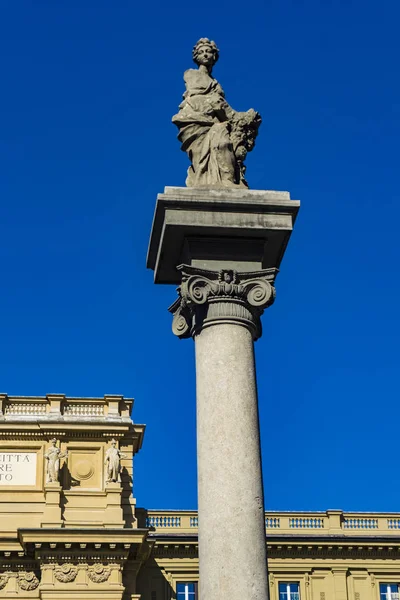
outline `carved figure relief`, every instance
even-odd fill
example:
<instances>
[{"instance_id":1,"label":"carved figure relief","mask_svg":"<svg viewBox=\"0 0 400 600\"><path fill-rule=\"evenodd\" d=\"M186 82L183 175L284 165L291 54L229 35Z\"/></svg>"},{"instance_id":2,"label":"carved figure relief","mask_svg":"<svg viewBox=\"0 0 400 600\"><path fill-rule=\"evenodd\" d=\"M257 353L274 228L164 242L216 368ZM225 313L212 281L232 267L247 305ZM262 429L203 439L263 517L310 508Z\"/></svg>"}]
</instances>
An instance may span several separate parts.
<instances>
[{"instance_id":1,"label":"carved figure relief","mask_svg":"<svg viewBox=\"0 0 400 600\"><path fill-rule=\"evenodd\" d=\"M63 452L56 446L57 440L54 438L50 441L51 445L47 451L44 456L47 461L46 466L46 476L47 474L46 483L54 482L58 482L59 477L60 461L61 458L65 458L68 456L68 452Z\"/></svg>"},{"instance_id":2,"label":"carved figure relief","mask_svg":"<svg viewBox=\"0 0 400 600\"><path fill-rule=\"evenodd\" d=\"M184 78L186 89L178 113L171 120L179 129L178 139L181 143L181 149L187 153L191 162L186 181L187 187L207 186L238 187L248 187L245 177L244 161L248 152L253 149L261 120L259 113L251 109L245 112L237 112L227 103L222 87L212 75L212 70L219 57L219 51L215 43L207 38L202 38L194 45L192 56L198 68L185 71Z\"/></svg>"},{"instance_id":3,"label":"carved figure relief","mask_svg":"<svg viewBox=\"0 0 400 600\"><path fill-rule=\"evenodd\" d=\"M28 591L33 590L37 588L39 584L39 580L36 576L34 572L26 572L24 573L19 573L18 576L18 581L19 587L23 590Z\"/></svg>"},{"instance_id":4,"label":"carved figure relief","mask_svg":"<svg viewBox=\"0 0 400 600\"><path fill-rule=\"evenodd\" d=\"M4 573L2 574L0 574L0 589L3 589L6 585L9 579L9 575Z\"/></svg>"},{"instance_id":5,"label":"carved figure relief","mask_svg":"<svg viewBox=\"0 0 400 600\"><path fill-rule=\"evenodd\" d=\"M107 451L105 457L105 462L107 474L106 478L106 482L116 482L120 481L121 462L121 458L128 458L125 454L121 453L119 449L116 446L117 443L115 439L111 439L111 447Z\"/></svg>"},{"instance_id":6,"label":"carved figure relief","mask_svg":"<svg viewBox=\"0 0 400 600\"><path fill-rule=\"evenodd\" d=\"M109 568L99 564L97 564L90 567L89 566L88 575L92 582L97 583L102 583L108 580L110 576L111 571Z\"/></svg>"},{"instance_id":7,"label":"carved figure relief","mask_svg":"<svg viewBox=\"0 0 400 600\"><path fill-rule=\"evenodd\" d=\"M65 564L56 566L54 573L55 577L59 582L66 583L74 581L77 575L78 570L76 566L67 563Z\"/></svg>"}]
</instances>

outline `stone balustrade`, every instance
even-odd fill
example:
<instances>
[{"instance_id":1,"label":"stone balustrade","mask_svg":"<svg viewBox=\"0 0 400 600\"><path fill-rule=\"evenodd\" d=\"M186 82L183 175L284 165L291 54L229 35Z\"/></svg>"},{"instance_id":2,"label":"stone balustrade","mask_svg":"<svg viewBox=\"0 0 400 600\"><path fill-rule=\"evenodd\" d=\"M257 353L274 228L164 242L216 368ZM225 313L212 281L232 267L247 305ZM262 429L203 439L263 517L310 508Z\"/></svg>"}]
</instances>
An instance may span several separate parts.
<instances>
[{"instance_id":1,"label":"stone balustrade","mask_svg":"<svg viewBox=\"0 0 400 600\"><path fill-rule=\"evenodd\" d=\"M17 420L33 418L63 417L64 419L107 418L129 417L133 401L134 400L115 395L106 395L102 398L71 398L61 394L48 394L44 397L24 397L10 396L0 392L0 419L13 420Z\"/></svg>"},{"instance_id":2,"label":"stone balustrade","mask_svg":"<svg viewBox=\"0 0 400 600\"><path fill-rule=\"evenodd\" d=\"M338 510L328 510L324 512L284 512L266 511L265 516L266 531L268 536L283 534L290 535L341 535L345 536L366 535L398 536L400 528L400 513L369 513L345 512ZM173 510L140 510L142 526L146 526L159 533L197 533L198 523L197 511Z\"/></svg>"}]
</instances>

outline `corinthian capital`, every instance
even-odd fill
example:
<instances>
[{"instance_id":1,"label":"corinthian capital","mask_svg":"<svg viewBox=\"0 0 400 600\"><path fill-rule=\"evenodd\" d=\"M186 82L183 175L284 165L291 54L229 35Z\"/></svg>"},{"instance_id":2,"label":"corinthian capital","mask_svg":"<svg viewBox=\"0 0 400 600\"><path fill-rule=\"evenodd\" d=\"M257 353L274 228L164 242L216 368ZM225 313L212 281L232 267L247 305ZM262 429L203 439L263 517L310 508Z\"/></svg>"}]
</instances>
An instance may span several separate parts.
<instances>
[{"instance_id":1,"label":"corinthian capital","mask_svg":"<svg viewBox=\"0 0 400 600\"><path fill-rule=\"evenodd\" d=\"M172 330L174 334L181 338L186 338L197 334L206 327L218 324L226 323L242 325L248 328L256 339L261 336L261 323L260 318L264 310L272 304L275 298L275 290L273 283L278 269L267 269L260 271L240 273L229 269L217 271L211 271L185 265L179 265L178 269L181 273L181 284L178 288L178 298L169 309L173 316Z\"/></svg>"}]
</instances>

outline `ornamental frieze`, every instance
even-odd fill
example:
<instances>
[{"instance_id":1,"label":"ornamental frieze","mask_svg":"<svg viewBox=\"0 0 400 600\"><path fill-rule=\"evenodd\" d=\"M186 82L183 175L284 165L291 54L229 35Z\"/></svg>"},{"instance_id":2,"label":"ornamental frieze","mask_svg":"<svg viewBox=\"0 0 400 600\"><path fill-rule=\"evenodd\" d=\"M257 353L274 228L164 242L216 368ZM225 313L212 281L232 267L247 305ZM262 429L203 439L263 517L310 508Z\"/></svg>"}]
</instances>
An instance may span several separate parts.
<instances>
[{"instance_id":1,"label":"ornamental frieze","mask_svg":"<svg viewBox=\"0 0 400 600\"><path fill-rule=\"evenodd\" d=\"M74 581L77 575L78 570L77 567L71 564L66 563L56 567L54 573L56 579L60 582L64 583L68 583Z\"/></svg>"},{"instance_id":2,"label":"ornamental frieze","mask_svg":"<svg viewBox=\"0 0 400 600\"><path fill-rule=\"evenodd\" d=\"M88 575L91 581L95 583L102 583L108 580L110 576L111 570L103 565L97 564L90 567L89 566Z\"/></svg>"},{"instance_id":3,"label":"ornamental frieze","mask_svg":"<svg viewBox=\"0 0 400 600\"><path fill-rule=\"evenodd\" d=\"M0 589L3 589L6 585L9 579L9 575L4 573L2 574L0 574Z\"/></svg>"},{"instance_id":4,"label":"ornamental frieze","mask_svg":"<svg viewBox=\"0 0 400 600\"><path fill-rule=\"evenodd\" d=\"M23 573L18 573L18 582L19 586L22 590L27 591L33 590L37 588L39 584L39 580L36 576L34 572L27 572Z\"/></svg>"}]
</instances>

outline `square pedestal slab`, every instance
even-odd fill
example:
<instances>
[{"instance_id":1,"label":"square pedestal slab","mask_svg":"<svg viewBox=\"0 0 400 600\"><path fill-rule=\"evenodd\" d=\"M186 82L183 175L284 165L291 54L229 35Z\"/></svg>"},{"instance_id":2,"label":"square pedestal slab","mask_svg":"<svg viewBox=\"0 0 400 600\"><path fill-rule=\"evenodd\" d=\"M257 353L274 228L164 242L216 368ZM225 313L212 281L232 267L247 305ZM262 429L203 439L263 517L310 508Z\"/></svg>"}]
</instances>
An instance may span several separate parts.
<instances>
[{"instance_id":1,"label":"square pedestal slab","mask_svg":"<svg viewBox=\"0 0 400 600\"><path fill-rule=\"evenodd\" d=\"M232 269L239 271L254 271L271 268L278 269L295 222L300 202L295 200L291 200L289 192L267 191L225 188L188 188L166 187L163 194L158 194L147 259L147 267L153 269L155 283L180 284L180 274L175 268L182 263L209 270Z\"/></svg>"}]
</instances>

